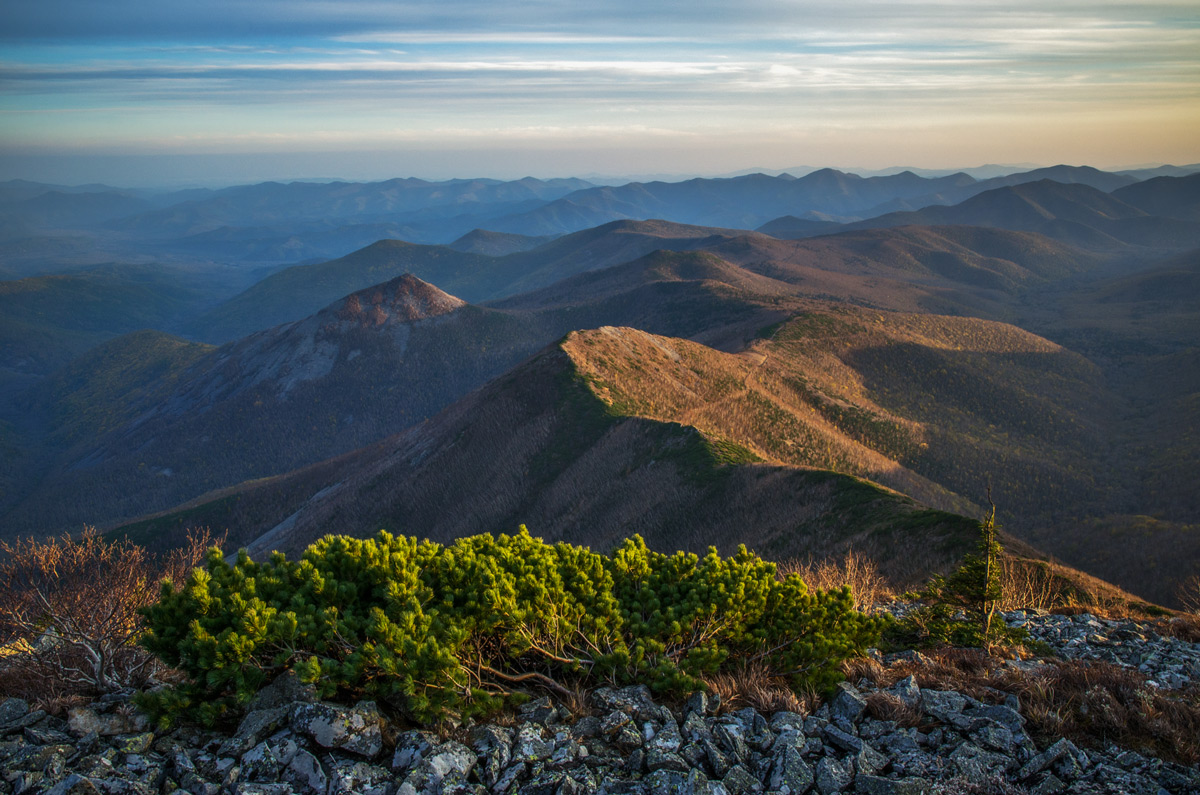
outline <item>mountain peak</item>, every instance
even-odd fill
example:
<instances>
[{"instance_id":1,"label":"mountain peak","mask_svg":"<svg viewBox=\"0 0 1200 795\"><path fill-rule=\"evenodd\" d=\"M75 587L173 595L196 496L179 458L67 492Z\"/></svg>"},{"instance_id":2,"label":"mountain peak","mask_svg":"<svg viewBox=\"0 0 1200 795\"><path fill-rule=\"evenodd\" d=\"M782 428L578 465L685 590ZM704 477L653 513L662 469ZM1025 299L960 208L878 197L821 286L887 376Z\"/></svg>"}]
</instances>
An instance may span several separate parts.
<instances>
[{"instance_id":1,"label":"mountain peak","mask_svg":"<svg viewBox=\"0 0 1200 795\"><path fill-rule=\"evenodd\" d=\"M408 323L449 313L463 306L467 303L410 274L406 273L389 281L350 294L329 308L339 320L352 322L364 327L380 327L391 324Z\"/></svg>"}]
</instances>

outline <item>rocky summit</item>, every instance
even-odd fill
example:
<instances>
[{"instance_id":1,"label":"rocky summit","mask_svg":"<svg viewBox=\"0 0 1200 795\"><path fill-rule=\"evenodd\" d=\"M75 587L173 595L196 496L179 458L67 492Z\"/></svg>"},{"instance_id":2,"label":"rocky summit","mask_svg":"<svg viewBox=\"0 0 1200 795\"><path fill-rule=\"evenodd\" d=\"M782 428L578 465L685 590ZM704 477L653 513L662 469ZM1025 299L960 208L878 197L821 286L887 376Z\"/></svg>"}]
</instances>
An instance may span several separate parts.
<instances>
[{"instance_id":1,"label":"rocky summit","mask_svg":"<svg viewBox=\"0 0 1200 795\"><path fill-rule=\"evenodd\" d=\"M879 795L955 792L1046 795L1094 793L1200 794L1200 768L1175 764L1112 745L1085 749L1065 738L1034 739L1016 696L999 693L988 703L956 690L921 688L911 675L882 690L864 681L843 684L812 714L722 708L719 696L697 693L675 710L655 701L647 687L601 688L591 693L586 708L571 710L544 697L525 703L512 721L431 731L407 729L388 720L373 701L344 705L321 702L288 675L261 691L233 733L206 732L190 727L155 733L124 695L109 696L56 718L14 697L0 703L0 793L185 793L260 795L362 793L381 795L577 795L599 793L715 795L861 793ZM1157 635L1152 624L1018 611L1004 616L1009 624L1021 625L1063 659L1099 659L1141 670L1156 688L1188 687L1200 673L1200 645ZM876 718L868 702L879 693L905 706L914 719L905 724Z\"/></svg>"}]
</instances>

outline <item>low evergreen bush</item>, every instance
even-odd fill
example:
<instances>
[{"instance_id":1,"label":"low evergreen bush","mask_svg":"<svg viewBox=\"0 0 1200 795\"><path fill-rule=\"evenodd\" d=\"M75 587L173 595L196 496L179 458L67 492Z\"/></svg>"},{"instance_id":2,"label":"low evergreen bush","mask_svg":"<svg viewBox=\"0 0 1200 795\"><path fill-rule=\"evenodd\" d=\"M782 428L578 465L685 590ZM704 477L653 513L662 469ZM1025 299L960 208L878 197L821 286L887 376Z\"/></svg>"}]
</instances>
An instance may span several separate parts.
<instances>
[{"instance_id":1,"label":"low evergreen bush","mask_svg":"<svg viewBox=\"0 0 1200 795\"><path fill-rule=\"evenodd\" d=\"M704 685L700 679L753 661L797 688L825 689L840 679L839 662L876 641L883 623L855 611L847 589L811 593L798 576L777 577L775 567L742 548L733 556L656 553L634 536L608 557L565 543L545 544L522 528L515 536L478 535L447 546L381 532L369 541L330 535L308 548L297 562L277 553L259 564L242 552L230 565L215 548L182 588L164 584L159 602L147 609L144 646L191 677L187 684L147 695L142 705L166 723L183 716L211 724L246 702L267 682L288 669L316 687L321 697L350 700L367 697L386 703L421 722L485 714L520 696L521 687L536 686L565 693L567 685L646 683L659 693L680 695Z\"/></svg>"}]
</instances>

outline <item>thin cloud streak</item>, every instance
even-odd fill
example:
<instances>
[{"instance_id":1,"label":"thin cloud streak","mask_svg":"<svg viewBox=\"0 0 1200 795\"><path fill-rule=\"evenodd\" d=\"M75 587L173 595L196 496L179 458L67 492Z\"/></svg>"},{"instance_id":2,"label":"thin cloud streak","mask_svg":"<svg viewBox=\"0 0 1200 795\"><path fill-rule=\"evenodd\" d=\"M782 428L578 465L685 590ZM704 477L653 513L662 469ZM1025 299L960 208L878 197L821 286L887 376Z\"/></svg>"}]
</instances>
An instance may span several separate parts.
<instances>
[{"instance_id":1,"label":"thin cloud streak","mask_svg":"<svg viewBox=\"0 0 1200 795\"><path fill-rule=\"evenodd\" d=\"M526 141L527 129L546 131L540 141L585 139L595 145L599 129L623 139L659 130L692 140L708 135L716 146L814 145L830 130L855 130L880 153L894 153L897 130L911 138L954 130L1024 143L1023 161L1039 159L1039 127L1056 130L1088 124L1147 132L1124 135L1125 147L1171 140L1171 152L1199 150L1182 132L1200 111L1200 16L1193 2L991 2L829 2L750 0L737 6L701 0L682 15L674 2L619 0L581 6L550 2L327 2L264 0L252 4L222 0L184 5L145 0L45 0L0 11L0 40L8 41L0 68L0 146L144 147L155 139L229 146L277 144L283 146L435 141L446 130L490 130L495 140ZM1127 162L1151 160L1157 155L1130 149Z\"/></svg>"}]
</instances>

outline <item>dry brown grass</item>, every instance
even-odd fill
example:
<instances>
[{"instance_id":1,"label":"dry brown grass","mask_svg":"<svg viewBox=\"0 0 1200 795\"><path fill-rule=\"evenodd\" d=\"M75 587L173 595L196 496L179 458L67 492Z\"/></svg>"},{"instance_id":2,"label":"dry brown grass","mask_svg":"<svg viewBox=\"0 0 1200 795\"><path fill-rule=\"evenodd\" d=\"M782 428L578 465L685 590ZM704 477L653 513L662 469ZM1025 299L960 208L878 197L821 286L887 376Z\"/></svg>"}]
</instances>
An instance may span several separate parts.
<instances>
[{"instance_id":1,"label":"dry brown grass","mask_svg":"<svg viewBox=\"0 0 1200 795\"><path fill-rule=\"evenodd\" d=\"M1100 662L1067 661L1044 669L1033 676L1014 678L1008 687L1021 698L1023 711L1030 720L1032 730L1047 736L1057 735L1082 738L1092 744L1110 741L1187 764L1196 764L1200 759L1200 692L1195 689L1172 696L1147 685L1145 676L1134 670Z\"/></svg>"},{"instance_id":2,"label":"dry brown grass","mask_svg":"<svg viewBox=\"0 0 1200 795\"><path fill-rule=\"evenodd\" d=\"M1110 619L1141 618L1164 613L1130 593L1101 579L1058 563L1038 559L1019 553L1006 555L1002 562L1002 595L1000 610L1043 610L1067 615L1086 613ZM1006 538L1006 545L1029 552L1028 546Z\"/></svg>"},{"instance_id":3,"label":"dry brown grass","mask_svg":"<svg viewBox=\"0 0 1200 795\"><path fill-rule=\"evenodd\" d=\"M922 715L918 707L908 705L896 695L892 693L877 691L866 695L866 711L868 716L878 720L893 721L902 727L917 727L921 722Z\"/></svg>"},{"instance_id":4,"label":"dry brown grass","mask_svg":"<svg viewBox=\"0 0 1200 795\"><path fill-rule=\"evenodd\" d=\"M1003 778L995 777L982 780L969 779L964 777L956 777L939 783L938 792L942 795L1027 795L1028 790L1018 785L1011 784Z\"/></svg>"},{"instance_id":5,"label":"dry brown grass","mask_svg":"<svg viewBox=\"0 0 1200 795\"><path fill-rule=\"evenodd\" d=\"M1155 628L1159 634L1180 639L1190 643L1200 643L1200 614L1182 614L1156 623Z\"/></svg>"},{"instance_id":6,"label":"dry brown grass","mask_svg":"<svg viewBox=\"0 0 1200 795\"><path fill-rule=\"evenodd\" d=\"M825 558L818 559L811 557L804 561L792 560L779 564L778 572L781 577L797 573L811 589L828 590L849 586L853 596L855 609L866 612L875 606L893 598L894 594L885 578L881 574L875 561L850 549L840 560Z\"/></svg>"},{"instance_id":7,"label":"dry brown grass","mask_svg":"<svg viewBox=\"0 0 1200 795\"><path fill-rule=\"evenodd\" d=\"M815 693L796 694L784 680L771 675L767 668L759 664L749 664L734 672L720 674L704 679L709 692L720 697L722 711L736 710L749 706L765 714L781 711L789 711L804 715L810 714L817 704L818 699Z\"/></svg>"},{"instance_id":8,"label":"dry brown grass","mask_svg":"<svg viewBox=\"0 0 1200 795\"><path fill-rule=\"evenodd\" d=\"M1046 742L1063 736L1082 746L1101 747L1110 742L1184 764L1200 763L1200 689L1194 686L1184 691L1164 691L1148 685L1146 677L1138 671L1103 662L1069 661L1047 664L1031 672L1022 671L978 650L945 649L930 651L919 661L899 661L887 667L871 660L859 660L848 663L845 670L850 680L865 679L880 688L888 688L907 676L913 676L921 688L959 691L987 703L1002 703L1008 694L1016 694L1032 735ZM876 697L880 711L895 709L895 705Z\"/></svg>"},{"instance_id":9,"label":"dry brown grass","mask_svg":"<svg viewBox=\"0 0 1200 795\"><path fill-rule=\"evenodd\" d=\"M181 583L213 542L207 532L189 537L189 546L159 557L127 541L105 541L90 527L79 538L61 537L42 542L31 539L0 543L0 641L5 644L0 657L0 695L24 697L44 708L65 708L80 698L140 686L166 672L163 664L136 644L144 623L138 609L157 601L160 583L165 577Z\"/></svg>"},{"instance_id":10,"label":"dry brown grass","mask_svg":"<svg viewBox=\"0 0 1200 795\"><path fill-rule=\"evenodd\" d=\"M1002 562L1001 580L1003 597L999 604L999 610L1031 609L1050 610L1063 604L1064 594L1056 579L1046 566L1038 565L1038 562L1021 559L1005 558Z\"/></svg>"},{"instance_id":11,"label":"dry brown grass","mask_svg":"<svg viewBox=\"0 0 1200 795\"><path fill-rule=\"evenodd\" d=\"M1176 596L1181 606L1185 611L1200 616L1200 573L1187 578L1176 587Z\"/></svg>"}]
</instances>

